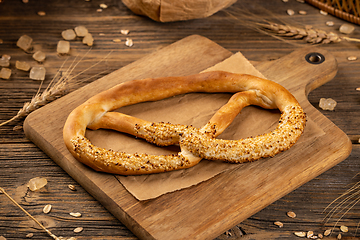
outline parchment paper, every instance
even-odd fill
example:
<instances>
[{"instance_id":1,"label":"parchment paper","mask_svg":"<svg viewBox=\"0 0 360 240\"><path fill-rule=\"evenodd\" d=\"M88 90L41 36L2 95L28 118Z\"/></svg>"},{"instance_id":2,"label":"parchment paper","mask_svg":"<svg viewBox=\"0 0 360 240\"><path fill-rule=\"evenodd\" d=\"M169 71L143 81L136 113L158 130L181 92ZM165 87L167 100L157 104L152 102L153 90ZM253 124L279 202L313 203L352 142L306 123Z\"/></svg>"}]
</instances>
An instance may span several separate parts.
<instances>
[{"instance_id":1,"label":"parchment paper","mask_svg":"<svg viewBox=\"0 0 360 240\"><path fill-rule=\"evenodd\" d=\"M201 128L221 106L225 104L232 94L223 93L219 94L191 93L170 98L155 102L150 102L142 103L126 107L120 109L121 112L144 119L155 122L167 122L191 125ZM238 167L240 165L213 161L202 160L198 165L188 169L158 174L135 176L116 176L123 186L138 200L146 200L158 197L164 194L192 186L207 180L219 174L224 171ZM277 126L280 115L279 110L264 110L260 108L251 106L242 110L232 123L218 138L227 139L238 139L262 134L272 130ZM140 139L113 131L107 130L101 130L93 131L87 130L87 136L95 145L106 148L130 153L167 154L177 153L180 149L176 146L160 148L146 142ZM265 77L239 52L222 62L204 71L221 70L237 73L246 73L261 77ZM298 142L302 139L309 139L325 134L317 125L310 120L308 122L303 135ZM307 133L308 129L315 130L316 135L304 137ZM266 121L256 121L259 119L266 119ZM251 128L245 128L242 126L251 126Z\"/></svg>"}]
</instances>

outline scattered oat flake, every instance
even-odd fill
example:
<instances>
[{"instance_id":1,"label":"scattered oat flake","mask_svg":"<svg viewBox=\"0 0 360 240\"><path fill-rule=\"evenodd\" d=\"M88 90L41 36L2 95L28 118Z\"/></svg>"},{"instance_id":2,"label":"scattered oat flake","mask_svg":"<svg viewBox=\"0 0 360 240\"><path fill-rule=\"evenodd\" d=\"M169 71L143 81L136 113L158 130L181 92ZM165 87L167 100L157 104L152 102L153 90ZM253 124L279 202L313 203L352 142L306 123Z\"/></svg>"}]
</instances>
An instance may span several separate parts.
<instances>
[{"instance_id":1,"label":"scattered oat flake","mask_svg":"<svg viewBox=\"0 0 360 240\"><path fill-rule=\"evenodd\" d=\"M341 227L340 225L340 230L343 232L348 232L348 227L343 225Z\"/></svg>"},{"instance_id":2,"label":"scattered oat flake","mask_svg":"<svg viewBox=\"0 0 360 240\"><path fill-rule=\"evenodd\" d=\"M26 238L32 238L34 234L32 233L30 233L26 235Z\"/></svg>"},{"instance_id":3,"label":"scattered oat flake","mask_svg":"<svg viewBox=\"0 0 360 240\"><path fill-rule=\"evenodd\" d=\"M287 14L291 16L295 14L294 10L290 9L288 9L287 12Z\"/></svg>"},{"instance_id":4,"label":"scattered oat flake","mask_svg":"<svg viewBox=\"0 0 360 240\"><path fill-rule=\"evenodd\" d=\"M11 77L11 73L12 73L11 69L3 67L0 71L0 78L5 79L9 79Z\"/></svg>"},{"instance_id":5,"label":"scattered oat flake","mask_svg":"<svg viewBox=\"0 0 360 240\"><path fill-rule=\"evenodd\" d=\"M302 10L300 10L299 13L301 15L306 15L308 13L306 11Z\"/></svg>"},{"instance_id":6,"label":"scattered oat flake","mask_svg":"<svg viewBox=\"0 0 360 240\"><path fill-rule=\"evenodd\" d=\"M28 188L32 191L35 191L40 189L47 185L47 179L42 177L36 177L31 179L30 179L28 184Z\"/></svg>"},{"instance_id":7,"label":"scattered oat flake","mask_svg":"<svg viewBox=\"0 0 360 240\"><path fill-rule=\"evenodd\" d=\"M13 131L15 131L23 129L24 128L20 125L17 125L13 127Z\"/></svg>"},{"instance_id":8,"label":"scattered oat flake","mask_svg":"<svg viewBox=\"0 0 360 240\"><path fill-rule=\"evenodd\" d=\"M327 21L326 24L328 26L334 26L334 22L332 21Z\"/></svg>"},{"instance_id":9,"label":"scattered oat flake","mask_svg":"<svg viewBox=\"0 0 360 240\"><path fill-rule=\"evenodd\" d=\"M76 191L76 187L75 186L70 184L69 186L68 184L68 188L73 191Z\"/></svg>"},{"instance_id":10,"label":"scattered oat flake","mask_svg":"<svg viewBox=\"0 0 360 240\"><path fill-rule=\"evenodd\" d=\"M82 216L81 213L77 212L73 212L69 213L71 216L76 217L81 217Z\"/></svg>"},{"instance_id":11,"label":"scattered oat flake","mask_svg":"<svg viewBox=\"0 0 360 240\"><path fill-rule=\"evenodd\" d=\"M45 16L47 14L43 11L39 11L37 14L40 16Z\"/></svg>"},{"instance_id":12,"label":"scattered oat flake","mask_svg":"<svg viewBox=\"0 0 360 240\"><path fill-rule=\"evenodd\" d=\"M113 42L120 43L121 41L121 39L116 38L118 39L113 39Z\"/></svg>"},{"instance_id":13,"label":"scattered oat flake","mask_svg":"<svg viewBox=\"0 0 360 240\"><path fill-rule=\"evenodd\" d=\"M323 236L320 232L318 235L318 238L322 239L323 237Z\"/></svg>"},{"instance_id":14,"label":"scattered oat flake","mask_svg":"<svg viewBox=\"0 0 360 240\"><path fill-rule=\"evenodd\" d=\"M132 47L133 46L133 42L132 39L128 38L126 38L126 40L125 45L129 47Z\"/></svg>"},{"instance_id":15,"label":"scattered oat flake","mask_svg":"<svg viewBox=\"0 0 360 240\"><path fill-rule=\"evenodd\" d=\"M52 208L52 205L48 204L44 206L43 211L45 214L46 214L50 212Z\"/></svg>"},{"instance_id":16,"label":"scattered oat flake","mask_svg":"<svg viewBox=\"0 0 360 240\"><path fill-rule=\"evenodd\" d=\"M347 57L348 62L349 61L353 61L357 60L357 57L355 56L351 56Z\"/></svg>"},{"instance_id":17,"label":"scattered oat flake","mask_svg":"<svg viewBox=\"0 0 360 240\"><path fill-rule=\"evenodd\" d=\"M83 227L78 227L73 230L75 233L79 233L83 231Z\"/></svg>"},{"instance_id":18,"label":"scattered oat flake","mask_svg":"<svg viewBox=\"0 0 360 240\"><path fill-rule=\"evenodd\" d=\"M314 236L314 232L312 231L308 231L306 235L307 238L312 238Z\"/></svg>"},{"instance_id":19,"label":"scattered oat flake","mask_svg":"<svg viewBox=\"0 0 360 240\"><path fill-rule=\"evenodd\" d=\"M281 0L286 3L287 2L289 1L287 0Z\"/></svg>"},{"instance_id":20,"label":"scattered oat flake","mask_svg":"<svg viewBox=\"0 0 360 240\"><path fill-rule=\"evenodd\" d=\"M304 232L294 232L295 235L299 237L305 237L306 235L306 233Z\"/></svg>"},{"instance_id":21,"label":"scattered oat flake","mask_svg":"<svg viewBox=\"0 0 360 240\"><path fill-rule=\"evenodd\" d=\"M337 236L337 239L339 240L343 237L342 236L340 232Z\"/></svg>"},{"instance_id":22,"label":"scattered oat flake","mask_svg":"<svg viewBox=\"0 0 360 240\"><path fill-rule=\"evenodd\" d=\"M287 216L291 218L296 218L296 214L294 212L290 211L288 213L287 211Z\"/></svg>"},{"instance_id":23,"label":"scattered oat flake","mask_svg":"<svg viewBox=\"0 0 360 240\"><path fill-rule=\"evenodd\" d=\"M106 9L108 6L106 4L103 3L99 5L101 7L99 8Z\"/></svg>"},{"instance_id":24,"label":"scattered oat flake","mask_svg":"<svg viewBox=\"0 0 360 240\"><path fill-rule=\"evenodd\" d=\"M97 13L98 11L99 13L103 11L103 9L97 9Z\"/></svg>"},{"instance_id":25,"label":"scattered oat flake","mask_svg":"<svg viewBox=\"0 0 360 240\"><path fill-rule=\"evenodd\" d=\"M329 236L331 233L331 229L327 229L326 231L325 229L324 236Z\"/></svg>"},{"instance_id":26,"label":"scattered oat flake","mask_svg":"<svg viewBox=\"0 0 360 240\"><path fill-rule=\"evenodd\" d=\"M128 35L130 31L128 30L120 30L120 33L124 35Z\"/></svg>"},{"instance_id":27,"label":"scattered oat flake","mask_svg":"<svg viewBox=\"0 0 360 240\"><path fill-rule=\"evenodd\" d=\"M328 13L326 11L322 10L320 10L320 14L324 15L328 15Z\"/></svg>"},{"instance_id":28,"label":"scattered oat flake","mask_svg":"<svg viewBox=\"0 0 360 240\"><path fill-rule=\"evenodd\" d=\"M283 223L279 221L275 221L274 224L278 226L280 228L284 227L283 226Z\"/></svg>"},{"instance_id":29,"label":"scattered oat flake","mask_svg":"<svg viewBox=\"0 0 360 240\"><path fill-rule=\"evenodd\" d=\"M105 33L99 33L99 36L105 36Z\"/></svg>"}]
</instances>

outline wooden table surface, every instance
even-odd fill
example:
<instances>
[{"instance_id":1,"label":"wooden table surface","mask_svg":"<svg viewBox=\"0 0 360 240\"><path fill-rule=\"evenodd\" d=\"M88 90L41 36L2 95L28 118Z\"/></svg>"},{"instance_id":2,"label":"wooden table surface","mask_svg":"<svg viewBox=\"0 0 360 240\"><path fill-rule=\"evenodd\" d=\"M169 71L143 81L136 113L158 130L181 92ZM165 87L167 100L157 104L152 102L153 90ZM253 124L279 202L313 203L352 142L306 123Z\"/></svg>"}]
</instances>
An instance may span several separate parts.
<instances>
[{"instance_id":1,"label":"wooden table surface","mask_svg":"<svg viewBox=\"0 0 360 240\"><path fill-rule=\"evenodd\" d=\"M60 69L63 75L73 62L79 62L71 74L85 84L133 62L190 35L197 34L208 38L234 53L240 51L248 59L254 61L265 61L277 59L295 50L310 45L304 41L287 38L278 38L255 29L253 23L268 19L302 27L309 24L315 28L338 33L339 26L347 22L332 16L320 14L318 9L306 3L290 0L286 3L282 1L240 0L229 8L204 19L165 23L156 22L146 17L135 15L119 0L61 1L30 0L27 4L19 0L1 0L0 5L0 55L11 55L10 67L12 74L10 79L0 79L0 121L3 122L13 117L37 93L41 82L29 79L29 73L15 69L16 60L28 62L32 66L43 65L46 69L46 78L41 87L43 91ZM349 196L346 203L336 208L334 204L326 210L326 207L359 182L359 145L360 129L358 125L360 102L360 93L356 90L360 85L360 43L343 41L337 43L318 45L334 55L338 62L338 72L334 79L308 94L310 103L348 135L354 145L351 155L339 164L230 229L215 239L297 239L293 232L304 232L313 231L315 235L323 234L326 229L334 229L333 233L325 239L336 239L340 233L343 239L354 239L360 235L357 230L360 219L359 195L355 189ZM26 137L21 127L24 117L0 127L0 186L17 202L56 236L73 237L80 239L138 239L128 229ZM30 232L33 239L51 239L51 237L3 194L0 194L0 239L25 239ZM86 26L94 38L94 45L91 49L77 40L71 41L71 52L66 56L59 56L56 52L56 46L61 37L61 32L80 25ZM32 37L34 50L41 50L47 54L46 60L41 64L32 59L32 54L20 50L16 45L17 39L25 34ZM28 180L36 177L45 177L48 181L47 187L33 193L27 189ZM334 111L325 111L319 108L319 98L332 98L338 102ZM355 25L355 32L348 37L360 38L360 27ZM53 207L50 214L43 213L43 207L50 203ZM81 212L83 216L79 218L70 217L69 212ZM124 44L127 37L132 39L134 44L131 48ZM297 214L296 218L289 218L286 214L289 210ZM341 225L348 226L348 232L339 232ZM293 9L296 15L290 16L286 13L286 9ZM131 32L126 36L119 32L123 29L127 29ZM326 21L334 21L334 27L326 26ZM78 227L83 227L83 231L76 233L72 230ZM76 186L76 192L68 189L69 184ZM283 223L282 229L275 225L276 220ZM109 7L98 11L102 2ZM356 56L357 60L349 61L348 56ZM333 209L335 213L328 218L327 213ZM38 11L44 11L46 16L39 16ZM306 11L306 15L299 14L300 9ZM121 42L113 41L120 38Z\"/></svg>"}]
</instances>

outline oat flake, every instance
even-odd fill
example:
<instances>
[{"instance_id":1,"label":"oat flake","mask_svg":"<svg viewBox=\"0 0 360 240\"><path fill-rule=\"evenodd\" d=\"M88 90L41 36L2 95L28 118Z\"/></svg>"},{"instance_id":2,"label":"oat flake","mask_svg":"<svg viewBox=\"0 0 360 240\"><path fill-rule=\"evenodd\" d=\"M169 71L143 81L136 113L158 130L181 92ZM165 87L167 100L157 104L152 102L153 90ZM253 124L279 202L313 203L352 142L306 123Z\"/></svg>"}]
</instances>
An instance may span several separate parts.
<instances>
[{"instance_id":1,"label":"oat flake","mask_svg":"<svg viewBox=\"0 0 360 240\"><path fill-rule=\"evenodd\" d=\"M81 213L77 212L72 212L68 214L72 215L70 216L77 217L81 217Z\"/></svg>"},{"instance_id":2,"label":"oat flake","mask_svg":"<svg viewBox=\"0 0 360 240\"><path fill-rule=\"evenodd\" d=\"M30 233L26 235L26 238L32 238L34 234L32 233Z\"/></svg>"},{"instance_id":3,"label":"oat flake","mask_svg":"<svg viewBox=\"0 0 360 240\"><path fill-rule=\"evenodd\" d=\"M288 213L287 211L287 216L291 218L295 218L296 216L296 214L294 212L290 211Z\"/></svg>"},{"instance_id":4,"label":"oat flake","mask_svg":"<svg viewBox=\"0 0 360 240\"><path fill-rule=\"evenodd\" d=\"M291 16L295 14L294 10L290 9L288 9L287 12L287 14Z\"/></svg>"},{"instance_id":5,"label":"oat flake","mask_svg":"<svg viewBox=\"0 0 360 240\"><path fill-rule=\"evenodd\" d=\"M340 225L340 230L343 232L348 232L348 227L343 225L341 227Z\"/></svg>"},{"instance_id":6,"label":"oat flake","mask_svg":"<svg viewBox=\"0 0 360 240\"><path fill-rule=\"evenodd\" d=\"M124 35L128 35L129 34L129 30L120 30L120 33Z\"/></svg>"},{"instance_id":7,"label":"oat flake","mask_svg":"<svg viewBox=\"0 0 360 240\"><path fill-rule=\"evenodd\" d=\"M305 237L306 235L306 233L304 232L294 232L295 235L299 237Z\"/></svg>"},{"instance_id":8,"label":"oat flake","mask_svg":"<svg viewBox=\"0 0 360 240\"><path fill-rule=\"evenodd\" d=\"M126 46L131 47L133 46L133 42L132 39L128 38L127 37L125 44Z\"/></svg>"},{"instance_id":9,"label":"oat flake","mask_svg":"<svg viewBox=\"0 0 360 240\"><path fill-rule=\"evenodd\" d=\"M349 61L353 61L357 60L357 57L355 56L351 56L347 57L348 62Z\"/></svg>"},{"instance_id":10,"label":"oat flake","mask_svg":"<svg viewBox=\"0 0 360 240\"><path fill-rule=\"evenodd\" d=\"M46 214L50 212L52 208L52 205L48 204L49 205L45 205L44 209L43 207L43 212Z\"/></svg>"},{"instance_id":11,"label":"oat flake","mask_svg":"<svg viewBox=\"0 0 360 240\"><path fill-rule=\"evenodd\" d=\"M324 236L329 236L331 233L331 229L327 229L326 231L325 229Z\"/></svg>"},{"instance_id":12,"label":"oat flake","mask_svg":"<svg viewBox=\"0 0 360 240\"><path fill-rule=\"evenodd\" d=\"M273 223L279 227L279 228L283 227L283 223L279 221L277 221Z\"/></svg>"},{"instance_id":13,"label":"oat flake","mask_svg":"<svg viewBox=\"0 0 360 240\"><path fill-rule=\"evenodd\" d=\"M83 231L83 227L78 227L73 230L75 233L79 233Z\"/></svg>"}]
</instances>

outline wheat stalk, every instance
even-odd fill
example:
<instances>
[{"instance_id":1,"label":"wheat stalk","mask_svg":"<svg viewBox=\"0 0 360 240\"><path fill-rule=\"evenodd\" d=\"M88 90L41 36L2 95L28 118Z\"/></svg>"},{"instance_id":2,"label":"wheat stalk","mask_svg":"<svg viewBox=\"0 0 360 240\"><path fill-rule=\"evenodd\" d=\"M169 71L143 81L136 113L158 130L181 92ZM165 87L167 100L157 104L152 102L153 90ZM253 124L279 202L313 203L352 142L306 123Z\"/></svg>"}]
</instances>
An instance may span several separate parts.
<instances>
[{"instance_id":1,"label":"wheat stalk","mask_svg":"<svg viewBox=\"0 0 360 240\"><path fill-rule=\"evenodd\" d=\"M318 44L322 43L324 44L335 43L339 42L343 40L352 41L360 41L360 39L349 38L347 37L342 37L337 34L333 32L327 32L323 30L314 28L311 26L305 26L305 28L301 28L288 25L279 24L271 22L266 23L256 23L260 28L272 31L276 35L284 37L291 37L295 39L304 39L307 43Z\"/></svg>"},{"instance_id":2,"label":"wheat stalk","mask_svg":"<svg viewBox=\"0 0 360 240\"><path fill-rule=\"evenodd\" d=\"M326 32L326 31L314 28L311 26L305 26L305 28L301 28L288 25L279 24L271 22L266 23L258 23L256 24L262 28L267 29L272 31L276 34L280 36L287 37L292 37L295 39L304 39L306 42L316 44L322 43L324 44L335 43L339 42L343 40L349 41L360 42L360 39L352 38L339 35L333 32Z\"/></svg>"},{"instance_id":3,"label":"wheat stalk","mask_svg":"<svg viewBox=\"0 0 360 240\"><path fill-rule=\"evenodd\" d=\"M300 27L296 27L297 23L289 24L290 22L284 23L283 17L277 16L270 12L260 6L257 7L261 9L263 14L261 16L239 8L227 9L223 11L226 13L238 23L256 30L263 33L279 39L285 41L286 38L301 39L305 40L307 43L316 44L325 44L341 42L343 40L354 42L360 42L360 39L352 38L340 35L336 33L332 32L328 32L320 29L314 28L312 26L308 25ZM285 24L280 24L273 22L273 18L277 21ZM267 19L272 19L271 21Z\"/></svg>"},{"instance_id":4,"label":"wheat stalk","mask_svg":"<svg viewBox=\"0 0 360 240\"><path fill-rule=\"evenodd\" d=\"M76 63L78 56L76 57L66 71L62 70L68 58L64 61L62 65L54 77L43 92L41 94L40 92L43 82L42 80L38 90L38 91L32 98L30 102L26 102L16 115L10 119L1 123L0 122L0 126L5 125L17 119L25 117L37 109L65 95L78 86L79 86L82 81L78 80L77 77L92 68L99 64L107 58L111 53L107 54L102 60L98 62L74 76L71 76L72 72L81 61L89 52L90 50ZM103 73L104 72L100 72L90 77L93 78ZM89 78L85 80L89 80Z\"/></svg>"},{"instance_id":5,"label":"wheat stalk","mask_svg":"<svg viewBox=\"0 0 360 240\"><path fill-rule=\"evenodd\" d=\"M27 215L37 224L51 237L56 240L60 240L62 238L60 238L55 235L43 225L28 212L15 201L4 189L0 187L0 193L2 193L10 200L19 208Z\"/></svg>"},{"instance_id":6,"label":"wheat stalk","mask_svg":"<svg viewBox=\"0 0 360 240\"><path fill-rule=\"evenodd\" d=\"M324 209L323 213L325 212L332 206L330 210L326 215L323 220L324 221L326 220L325 224L326 223L332 218L337 215L340 215L334 225L332 231L333 231L338 224L345 215L356 205L360 202L360 182L357 183L334 200ZM356 230L355 234L355 236L358 229L360 223L359 223Z\"/></svg>"}]
</instances>

